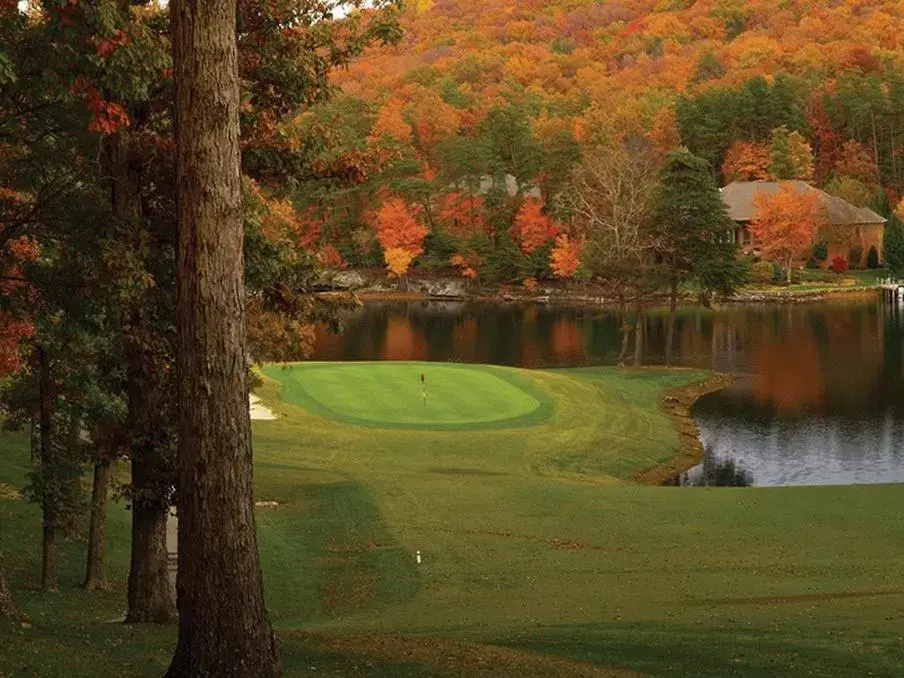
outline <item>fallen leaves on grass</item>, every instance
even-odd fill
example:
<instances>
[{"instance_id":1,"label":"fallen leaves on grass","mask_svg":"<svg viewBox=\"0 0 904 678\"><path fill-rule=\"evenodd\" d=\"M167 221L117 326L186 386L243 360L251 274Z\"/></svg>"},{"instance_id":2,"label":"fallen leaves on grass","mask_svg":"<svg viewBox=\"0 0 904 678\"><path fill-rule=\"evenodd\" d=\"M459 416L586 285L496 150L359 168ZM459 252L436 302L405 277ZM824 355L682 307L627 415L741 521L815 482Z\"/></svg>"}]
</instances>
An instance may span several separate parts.
<instances>
[{"instance_id":1,"label":"fallen leaves on grass","mask_svg":"<svg viewBox=\"0 0 904 678\"><path fill-rule=\"evenodd\" d=\"M4 483L0 483L0 499L11 500L17 500L21 499L21 494L14 488Z\"/></svg>"}]
</instances>

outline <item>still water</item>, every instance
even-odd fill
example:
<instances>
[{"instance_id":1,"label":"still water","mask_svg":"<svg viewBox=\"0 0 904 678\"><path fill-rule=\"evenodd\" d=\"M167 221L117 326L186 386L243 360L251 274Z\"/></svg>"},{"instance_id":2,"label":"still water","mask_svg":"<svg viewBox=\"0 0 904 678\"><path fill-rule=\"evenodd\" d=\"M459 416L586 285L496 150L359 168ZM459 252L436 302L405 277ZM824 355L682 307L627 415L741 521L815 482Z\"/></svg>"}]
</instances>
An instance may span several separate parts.
<instances>
[{"instance_id":1,"label":"still water","mask_svg":"<svg viewBox=\"0 0 904 678\"><path fill-rule=\"evenodd\" d=\"M817 304L731 306L713 311L689 307L679 311L675 342L675 364L735 372L739 378L731 389L702 398L693 409L707 453L705 463L682 478L685 484L787 485L904 482L904 307L892 307L874 299L852 302L821 302ZM345 331L339 335L318 332L315 360L421 360L478 362L531 367L555 367L615 363L620 347L617 319L609 312L594 307L430 301L420 302L368 303L345 318ZM652 312L647 319L644 364L663 363L667 314Z\"/></svg>"}]
</instances>

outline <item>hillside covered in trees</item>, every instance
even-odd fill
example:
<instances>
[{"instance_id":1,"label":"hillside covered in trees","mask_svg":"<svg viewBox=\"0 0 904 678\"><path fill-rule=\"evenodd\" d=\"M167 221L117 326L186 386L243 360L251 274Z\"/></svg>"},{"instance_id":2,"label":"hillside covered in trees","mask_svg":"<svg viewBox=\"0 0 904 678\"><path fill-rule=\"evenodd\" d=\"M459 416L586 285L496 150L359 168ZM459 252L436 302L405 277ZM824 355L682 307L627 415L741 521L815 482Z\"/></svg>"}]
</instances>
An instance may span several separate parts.
<instances>
[{"instance_id":1,"label":"hillside covered in trees","mask_svg":"<svg viewBox=\"0 0 904 678\"><path fill-rule=\"evenodd\" d=\"M374 48L332 79L341 92L327 103L274 123L269 142L300 150L293 200L303 213L302 238L330 266L384 266L402 274L410 263L422 267L456 266L464 276L500 281L576 273L576 239L568 224L567 186L570 171L587 147L627 140L662 165L668 152L683 146L710 164L717 183L768 178L806 180L857 205L870 206L888 217L904 188L904 53L901 49L904 4L890 1L800 2L789 0L627 0L623 2L460 0L418 0L407 7L402 22L405 33L399 45Z\"/></svg>"}]
</instances>

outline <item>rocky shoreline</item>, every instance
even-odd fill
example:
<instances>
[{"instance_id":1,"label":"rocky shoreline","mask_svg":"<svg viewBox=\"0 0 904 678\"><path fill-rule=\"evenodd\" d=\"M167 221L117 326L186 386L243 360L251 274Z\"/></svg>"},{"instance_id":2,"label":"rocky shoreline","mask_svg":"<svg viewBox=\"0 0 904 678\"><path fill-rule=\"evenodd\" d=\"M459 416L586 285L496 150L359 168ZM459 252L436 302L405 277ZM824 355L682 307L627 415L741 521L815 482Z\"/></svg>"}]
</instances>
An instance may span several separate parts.
<instances>
[{"instance_id":1,"label":"rocky shoreline","mask_svg":"<svg viewBox=\"0 0 904 678\"><path fill-rule=\"evenodd\" d=\"M482 286L458 277L440 275L414 274L404 281L392 281L379 271L346 270L334 272L324 276L317 286L318 290L332 292L353 292L363 301L461 300L576 304L613 307L617 301L603 289L595 286L560 283L544 283L531 290L519 285ZM790 303L804 303L833 299L868 298L877 294L878 286L843 286L829 287L822 285L809 289L764 289L749 287L741 290L733 296L714 299L715 304ZM681 305L697 305L699 301L696 295L684 294L678 298ZM651 306L668 305L667 294L653 296Z\"/></svg>"}]
</instances>

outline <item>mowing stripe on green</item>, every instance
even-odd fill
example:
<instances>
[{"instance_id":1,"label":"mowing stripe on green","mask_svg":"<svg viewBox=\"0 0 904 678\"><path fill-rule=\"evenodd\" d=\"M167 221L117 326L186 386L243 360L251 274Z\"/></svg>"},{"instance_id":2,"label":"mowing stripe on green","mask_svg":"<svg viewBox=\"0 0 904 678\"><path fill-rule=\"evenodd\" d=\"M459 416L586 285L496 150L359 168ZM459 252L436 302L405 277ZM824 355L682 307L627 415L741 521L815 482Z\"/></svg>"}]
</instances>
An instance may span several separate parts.
<instances>
[{"instance_id":1,"label":"mowing stripe on green","mask_svg":"<svg viewBox=\"0 0 904 678\"><path fill-rule=\"evenodd\" d=\"M357 362L353 363L300 363L289 365L270 365L264 368L265 374L282 382L282 398L317 414L344 422L368 426L437 429L507 428L533 425L550 417L554 410L553 401L545 391L514 370L481 365L411 362ZM426 399L421 379L422 373L425 377Z\"/></svg>"}]
</instances>

